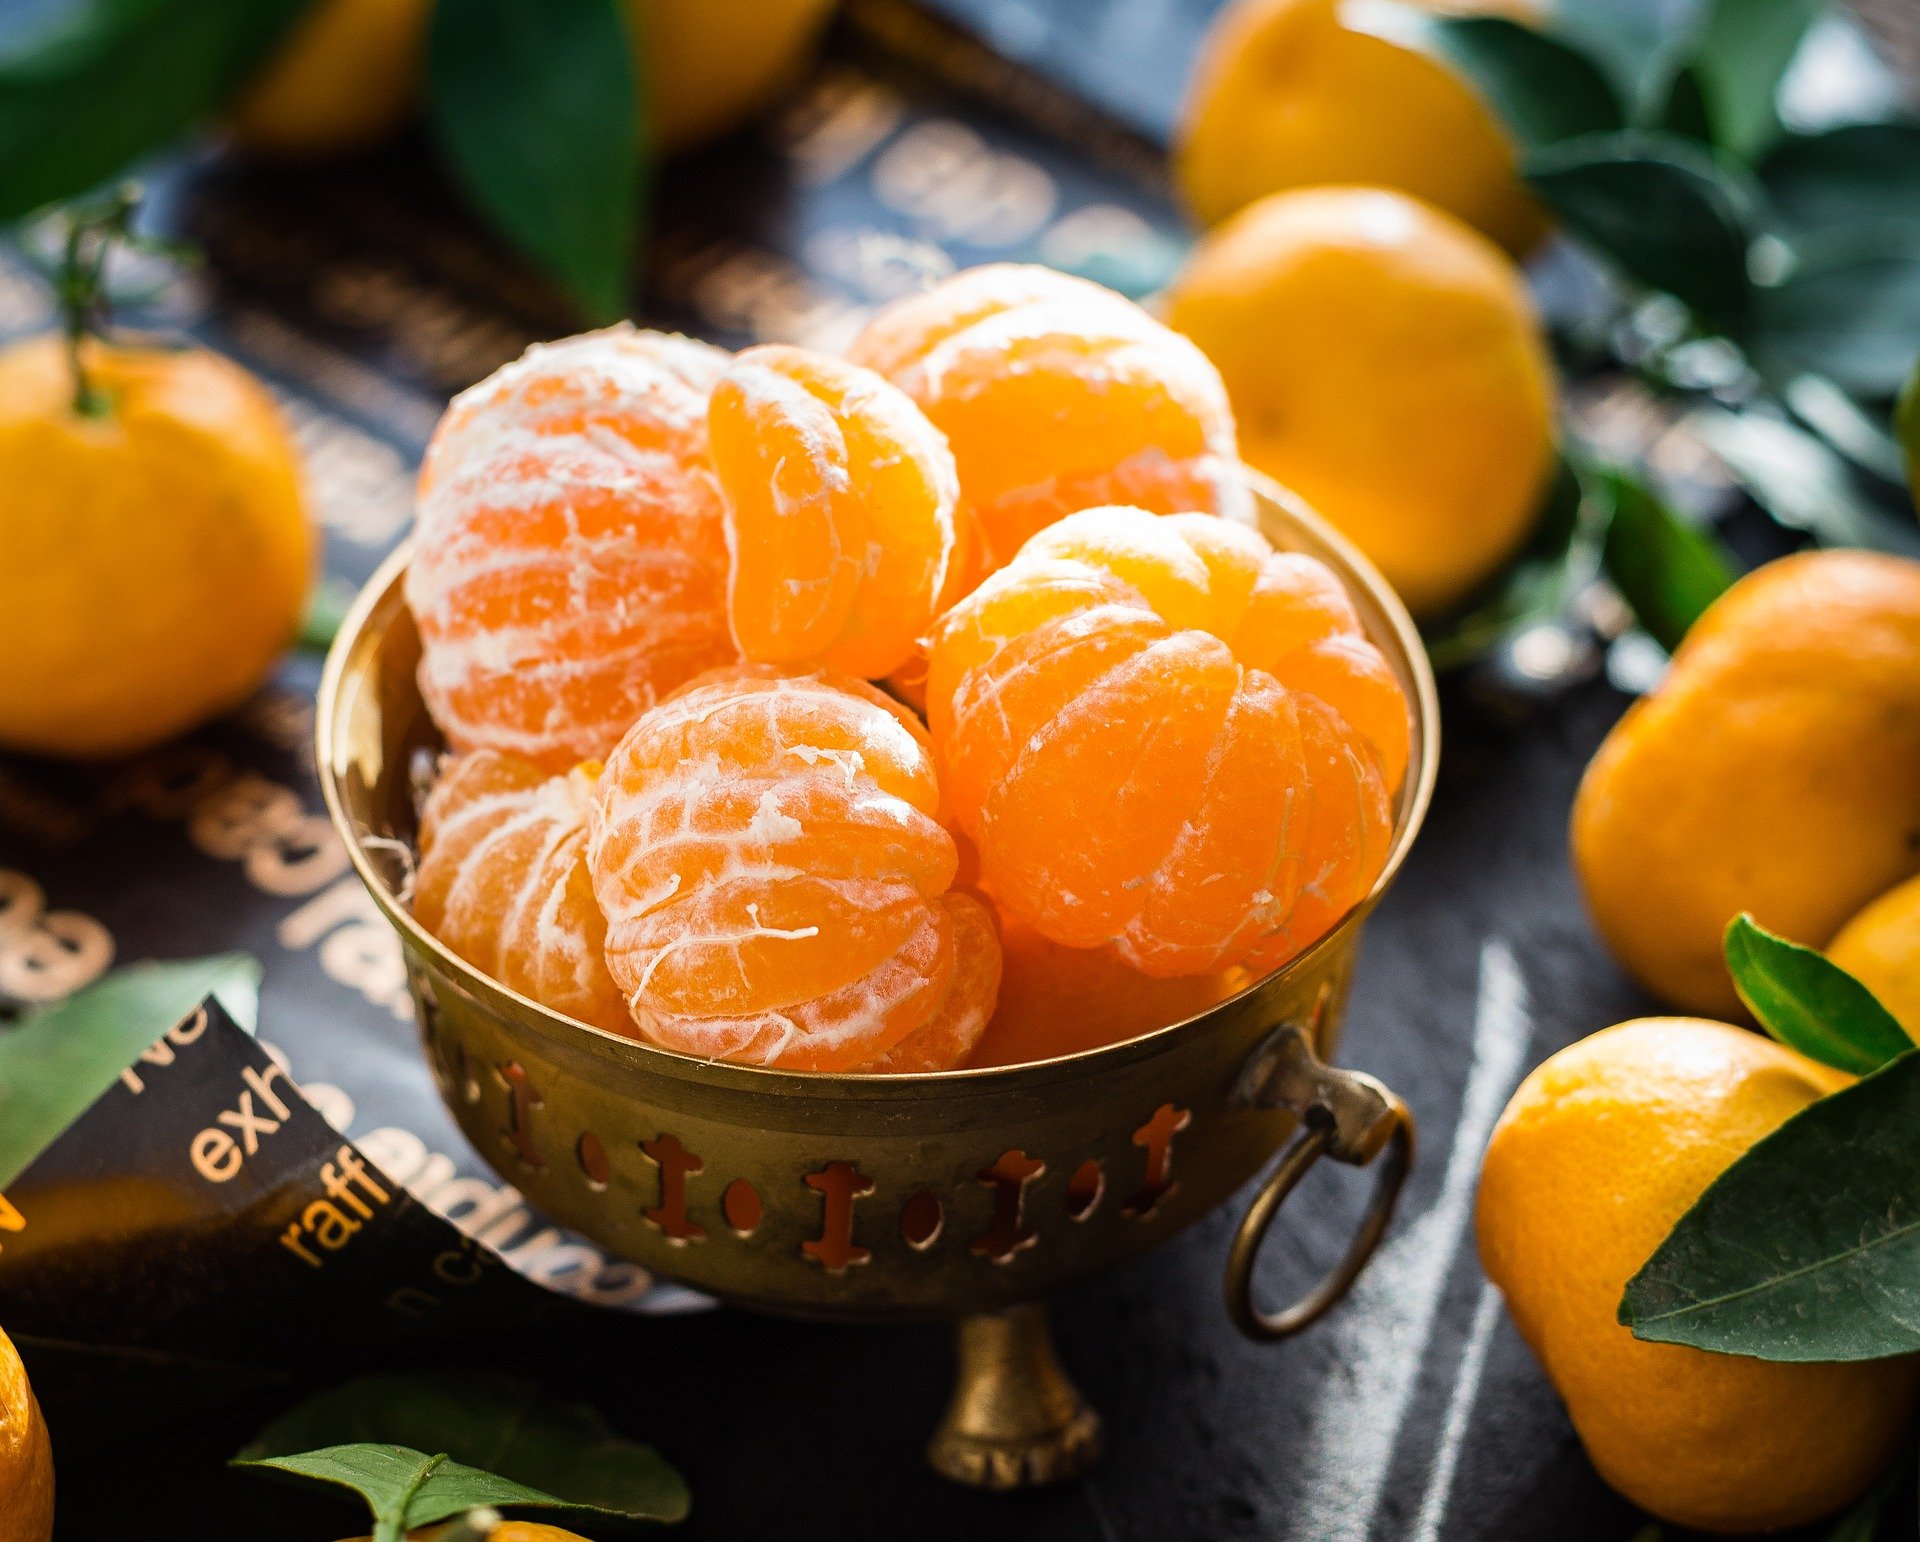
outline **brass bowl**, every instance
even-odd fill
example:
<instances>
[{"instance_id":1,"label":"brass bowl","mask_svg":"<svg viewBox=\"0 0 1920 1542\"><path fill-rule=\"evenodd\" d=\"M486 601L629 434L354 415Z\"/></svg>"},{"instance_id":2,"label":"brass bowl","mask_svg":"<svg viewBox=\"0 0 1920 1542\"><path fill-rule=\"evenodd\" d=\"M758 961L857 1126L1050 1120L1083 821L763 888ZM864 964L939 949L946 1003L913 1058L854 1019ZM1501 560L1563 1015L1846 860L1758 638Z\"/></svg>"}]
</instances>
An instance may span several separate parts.
<instances>
[{"instance_id":1,"label":"brass bowl","mask_svg":"<svg viewBox=\"0 0 1920 1542\"><path fill-rule=\"evenodd\" d=\"M1229 1261L1229 1307L1248 1332L1274 1337L1308 1323L1342 1294L1380 1235L1412 1152L1412 1123L1400 1101L1369 1078L1329 1068L1364 919L1399 869L1428 805L1437 763L1437 705L1429 665L1406 611L1364 557L1279 489L1252 477L1262 528L1275 545L1321 557L1346 581L1369 633L1399 675L1414 711L1412 753L1389 859L1369 898L1291 964L1202 1015L1124 1043L1030 1065L900 1076L801 1073L698 1060L569 1020L483 976L424 932L398 897L393 843L415 835L410 769L418 751L442 746L415 687L419 643L402 595L404 549L383 565L354 606L330 653L318 701L317 743L323 796L361 877L401 938L426 1053L448 1107L476 1148L537 1207L623 1257L740 1306L803 1317L857 1321L960 1319L962 1388L931 1453L950 1475L995 1487L1046 1480L1081 1468L1096 1447L1097 1422L1057 1371L1037 1303L1053 1291L1158 1243L1219 1205L1256 1175L1298 1126L1303 1132L1248 1214ZM1266 1315L1251 1302L1251 1263L1275 1207L1319 1154L1361 1163L1390 1148L1374 1207L1341 1268L1291 1311Z\"/></svg>"}]
</instances>

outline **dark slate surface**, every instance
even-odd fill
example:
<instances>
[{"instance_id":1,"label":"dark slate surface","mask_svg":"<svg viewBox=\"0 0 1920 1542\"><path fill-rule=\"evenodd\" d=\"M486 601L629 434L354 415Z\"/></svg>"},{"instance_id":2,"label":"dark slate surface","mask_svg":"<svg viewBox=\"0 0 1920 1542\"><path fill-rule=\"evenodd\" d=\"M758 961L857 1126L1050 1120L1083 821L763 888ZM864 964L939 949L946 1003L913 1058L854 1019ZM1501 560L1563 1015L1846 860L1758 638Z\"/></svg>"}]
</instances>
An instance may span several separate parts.
<instances>
[{"instance_id":1,"label":"dark slate surface","mask_svg":"<svg viewBox=\"0 0 1920 1542\"><path fill-rule=\"evenodd\" d=\"M1476 1267L1471 1232L1472 1184L1486 1131L1519 1075L1564 1042L1645 1009L1583 919L1565 855L1565 815L1582 766L1624 700L1598 683L1553 706L1515 715L1451 700L1441 789L1425 834L1367 938L1344 1058L1390 1081L1418 1113L1423 1150L1397 1227L1353 1300L1307 1337L1265 1348L1240 1340L1220 1305L1221 1270L1237 1204L1158 1251L1077 1290L1054 1312L1066 1363L1107 1418L1109 1459L1091 1481L1007 1499L956 1491L930 1476L919 1453L950 1385L943 1332L802 1327L728 1312L590 1312L418 1356L506 1364L595 1403L686 1471L696 1498L687 1539L1215 1539L1621 1539L1643 1523L1590 1472L1562 1410ZM1004 257L1145 265L1180 234L1148 135L1163 130L1209 0L1034 4L939 0L1112 111L1102 119L951 43L923 16L868 3L780 126L674 168L665 188L644 316L736 344L753 337L843 341L872 305L951 267ZM40 767L0 764L0 862L105 925L120 959L250 947L268 964L261 1030L333 1120L356 1138L397 1124L479 1173L431 1098L386 949L309 816L319 807L304 746L317 661L296 658L258 708L159 762L82 779ZM463 221L413 146L358 166L300 173L235 166L212 153L163 173L165 217L207 249L210 266L169 285L154 319L193 329L275 381L307 434L336 577L359 581L403 530L412 467L444 397L568 321L563 311ZM221 1469L271 1398L99 1452L72 1422L59 1427L62 1542L109 1537L326 1539L361 1529L354 1512ZM257 867L221 854L156 792L199 774L226 781L250 773L286 790L295 820ZM1269 1292L1296 1290L1338 1253L1363 1185L1341 1174L1315 1179L1289 1209L1262 1269ZM45 294L19 265L0 271L0 328L17 333L46 324ZM612 1270L571 1281L576 1292L632 1299L636 1283ZM507 1244L538 1232L528 1215Z\"/></svg>"}]
</instances>

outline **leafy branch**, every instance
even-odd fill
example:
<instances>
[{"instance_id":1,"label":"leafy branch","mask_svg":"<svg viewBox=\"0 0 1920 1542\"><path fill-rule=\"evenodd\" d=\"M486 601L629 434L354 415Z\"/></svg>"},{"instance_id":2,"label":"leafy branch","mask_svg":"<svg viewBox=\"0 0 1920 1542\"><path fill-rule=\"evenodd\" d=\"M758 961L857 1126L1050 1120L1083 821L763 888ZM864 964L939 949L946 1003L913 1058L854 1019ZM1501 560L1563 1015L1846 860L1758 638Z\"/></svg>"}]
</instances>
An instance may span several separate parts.
<instances>
[{"instance_id":1,"label":"leafy branch","mask_svg":"<svg viewBox=\"0 0 1920 1542\"><path fill-rule=\"evenodd\" d=\"M560 284L590 320L606 321L625 313L642 222L647 166L640 131L642 103L623 8L616 0L436 0L426 58L429 117L435 140L456 180L491 227ZM22 220L59 203L80 198L201 126L218 120L315 0L94 0L62 9L61 18L0 57L0 221Z\"/></svg>"},{"instance_id":2,"label":"leafy branch","mask_svg":"<svg viewBox=\"0 0 1920 1542\"><path fill-rule=\"evenodd\" d=\"M1920 539L1888 406L1920 356L1920 123L1894 119L1801 133L1782 126L1775 102L1786 71L1823 8L1820 0L1701 0L1678 26L1646 31L1613 6L1564 7L1541 29L1491 17L1426 17L1426 45L1474 85L1520 145L1523 177L1566 234L1598 264L1606 312L1573 318L1575 330L1598 341L1604 357L1686 411L1685 424L1772 519L1825 545L1866 547L1920 556ZM1652 491L1622 471L1612 490L1626 521L1603 533L1603 565L1643 627L1670 648L1691 617L1686 597L1712 588L1706 533L1682 521L1650 518ZM1554 589L1532 552L1515 567L1515 584L1534 595ZM1577 541L1562 547L1570 593L1591 553ZM1907 445L1920 444L1919 407L1904 417ZM1436 654L1442 660L1467 651L1452 631ZM1680 583L1634 583L1661 569ZM1543 504L1543 529L1554 525L1552 495Z\"/></svg>"}]
</instances>

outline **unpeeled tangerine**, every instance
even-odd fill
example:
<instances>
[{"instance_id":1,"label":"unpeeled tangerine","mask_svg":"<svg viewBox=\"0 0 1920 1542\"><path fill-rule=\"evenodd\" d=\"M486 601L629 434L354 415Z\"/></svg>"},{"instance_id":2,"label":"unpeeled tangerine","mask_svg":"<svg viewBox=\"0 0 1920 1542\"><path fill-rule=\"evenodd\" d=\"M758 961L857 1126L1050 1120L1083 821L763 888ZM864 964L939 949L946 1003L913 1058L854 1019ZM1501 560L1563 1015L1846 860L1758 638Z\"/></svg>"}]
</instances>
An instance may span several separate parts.
<instances>
[{"instance_id":1,"label":"unpeeled tangerine","mask_svg":"<svg viewBox=\"0 0 1920 1542\"><path fill-rule=\"evenodd\" d=\"M971 269L922 294L896 301L876 315L849 349L849 358L885 375L909 395L946 436L959 469L966 564L959 593L1011 559L1027 537L1069 513L1095 505L1124 503L1163 512L1206 510L1243 518L1249 498L1238 475L1235 428L1219 372L1195 346L1110 289L1042 267L997 263Z\"/></svg>"},{"instance_id":2,"label":"unpeeled tangerine","mask_svg":"<svg viewBox=\"0 0 1920 1542\"><path fill-rule=\"evenodd\" d=\"M482 749L452 758L445 765L423 809L419 838L420 860L412 892L412 910L425 929L458 955L507 987L578 1020L631 1036L635 1026L603 960L605 924L595 901L585 864L587 821L598 766L589 764L555 777L519 757Z\"/></svg>"},{"instance_id":3,"label":"unpeeled tangerine","mask_svg":"<svg viewBox=\"0 0 1920 1542\"><path fill-rule=\"evenodd\" d=\"M1214 516L1106 508L1077 513L1031 539L1013 562L944 616L933 638L927 705L950 811L978 849L983 881L1000 905L1053 941L1072 947L1108 947L1141 971L1161 977L1204 973L1239 963L1268 970L1314 941L1367 893L1384 865L1393 826L1389 800L1405 774L1411 737L1405 697L1389 666L1363 634L1349 598L1333 573L1312 557L1274 551L1258 533Z\"/></svg>"},{"instance_id":4,"label":"unpeeled tangerine","mask_svg":"<svg viewBox=\"0 0 1920 1542\"><path fill-rule=\"evenodd\" d=\"M734 641L747 660L832 668L863 678L883 677L911 659L935 615L953 556L957 475L944 439L906 395L868 369L800 348L769 344L740 354L714 391L709 408L710 450L724 496L729 557L728 615Z\"/></svg>"},{"instance_id":5,"label":"unpeeled tangerine","mask_svg":"<svg viewBox=\"0 0 1920 1542\"><path fill-rule=\"evenodd\" d=\"M606 754L644 709L694 674L735 657L724 610L726 555L719 493L707 455L706 402L729 357L704 343L624 326L539 346L454 400L434 436L421 474L416 545L404 585L423 643L419 677L423 699L452 747L516 752L554 772Z\"/></svg>"},{"instance_id":6,"label":"unpeeled tangerine","mask_svg":"<svg viewBox=\"0 0 1920 1542\"><path fill-rule=\"evenodd\" d=\"M962 1059L985 1026L1000 975L997 934L979 900L949 892L957 862L954 839L939 821L940 792L925 732L910 713L872 687L851 677L744 664L708 673L644 715L615 751L600 781L587 860L607 926L606 962L644 1035L667 1048L702 1057L814 1071L936 1070Z\"/></svg>"}]
</instances>

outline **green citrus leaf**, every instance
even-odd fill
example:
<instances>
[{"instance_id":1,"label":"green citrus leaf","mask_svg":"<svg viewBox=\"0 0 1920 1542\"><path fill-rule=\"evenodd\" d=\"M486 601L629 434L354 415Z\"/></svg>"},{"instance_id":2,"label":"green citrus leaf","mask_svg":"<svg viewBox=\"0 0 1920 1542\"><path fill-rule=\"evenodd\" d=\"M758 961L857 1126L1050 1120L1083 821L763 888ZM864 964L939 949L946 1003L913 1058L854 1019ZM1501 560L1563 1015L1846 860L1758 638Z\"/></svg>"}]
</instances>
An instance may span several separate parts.
<instances>
[{"instance_id":1,"label":"green citrus leaf","mask_svg":"<svg viewBox=\"0 0 1920 1542\"><path fill-rule=\"evenodd\" d=\"M1788 135L1769 154L1758 170L1775 219L1787 233L1815 233L1846 224L1877 223L1898 215L1920 223L1920 124L1905 122L1849 124L1814 135Z\"/></svg>"},{"instance_id":2,"label":"green citrus leaf","mask_svg":"<svg viewBox=\"0 0 1920 1542\"><path fill-rule=\"evenodd\" d=\"M400 1445L362 1443L338 1445L307 1452L235 1461L238 1466L265 1470L352 1490L368 1504L374 1524L371 1542L400 1542L406 1531L482 1505L589 1511L594 1507L570 1505L542 1491L449 1460L444 1454L431 1455Z\"/></svg>"},{"instance_id":3,"label":"green citrus leaf","mask_svg":"<svg viewBox=\"0 0 1920 1542\"><path fill-rule=\"evenodd\" d=\"M1907 1053L1860 1081L1809 1106L1750 1148L1705 1191L1626 1287L1617 1315L1639 1338L1776 1361L1811 1362L1873 1359L1920 1350L1920 1145L1920 1054Z\"/></svg>"},{"instance_id":4,"label":"green citrus leaf","mask_svg":"<svg viewBox=\"0 0 1920 1542\"><path fill-rule=\"evenodd\" d=\"M1671 653L1697 617L1736 580L1737 569L1729 554L1709 532L1685 522L1641 482L1617 470L1601 470L1597 476L1609 493L1612 507L1601 555L1605 571L1641 626Z\"/></svg>"},{"instance_id":5,"label":"green citrus leaf","mask_svg":"<svg viewBox=\"0 0 1920 1542\"><path fill-rule=\"evenodd\" d=\"M479 1372L368 1375L315 1395L274 1421L236 1458L237 1464L295 1470L290 1464L345 1450L359 1466L388 1472L390 1463L367 1452L443 1452L448 1458L424 1483L405 1513L408 1527L426 1524L481 1504L563 1509L640 1519L676 1522L686 1515L689 1502L684 1480L650 1447L621 1437L589 1406L555 1400L536 1387L509 1377Z\"/></svg>"},{"instance_id":6,"label":"green citrus leaf","mask_svg":"<svg viewBox=\"0 0 1920 1542\"><path fill-rule=\"evenodd\" d=\"M429 120L453 170L479 208L504 236L558 280L591 320L607 322L627 312L640 221L644 174L639 127L642 115L630 41L618 0L438 0L428 36Z\"/></svg>"},{"instance_id":7,"label":"green citrus leaf","mask_svg":"<svg viewBox=\"0 0 1920 1542\"><path fill-rule=\"evenodd\" d=\"M1902 1028L1865 986L1819 952L1770 933L1743 914L1729 923L1723 942L1728 968L1740 997L1771 1037L1813 1059L1855 1075L1866 1075L1916 1047Z\"/></svg>"},{"instance_id":8,"label":"green citrus leaf","mask_svg":"<svg viewBox=\"0 0 1920 1542\"><path fill-rule=\"evenodd\" d=\"M1583 136L1540 147L1523 157L1523 174L1535 193L1555 211L1563 227L1643 286L1677 296L1710 329L1737 336L1745 327L1750 301L1746 250L1758 222L1755 194L1739 171L1721 164L1705 149L1673 134L1632 132Z\"/></svg>"},{"instance_id":9,"label":"green citrus leaf","mask_svg":"<svg viewBox=\"0 0 1920 1542\"><path fill-rule=\"evenodd\" d=\"M0 221L15 219L49 203L81 194L219 110L313 0L93 0L56 9L56 19L0 54Z\"/></svg>"},{"instance_id":10,"label":"green citrus leaf","mask_svg":"<svg viewBox=\"0 0 1920 1542\"><path fill-rule=\"evenodd\" d=\"M1717 408L1700 408L1685 418L1686 428L1721 459L1749 494L1781 524L1807 532L1825 546L1862 548L1920 557L1920 527L1903 511L1884 508L1865 495L1843 459L1824 441L1760 409L1736 413Z\"/></svg>"},{"instance_id":11,"label":"green citrus leaf","mask_svg":"<svg viewBox=\"0 0 1920 1542\"><path fill-rule=\"evenodd\" d=\"M1682 74L1689 76L1703 112L1710 142L1742 160L1751 161L1780 134L1775 106L1777 87L1811 23L1824 7L1825 0L1708 0L1687 53Z\"/></svg>"},{"instance_id":12,"label":"green citrus leaf","mask_svg":"<svg viewBox=\"0 0 1920 1542\"><path fill-rule=\"evenodd\" d=\"M1748 350L1757 369L1776 382L1804 372L1822 374L1860 397L1885 401L1901 389L1920 344L1920 222L1896 220L1842 226L1795 240L1792 266L1778 284L1755 289Z\"/></svg>"},{"instance_id":13,"label":"green citrus leaf","mask_svg":"<svg viewBox=\"0 0 1920 1542\"><path fill-rule=\"evenodd\" d=\"M58 1003L29 1012L10 1025L0 1023L0 1188L11 1182L139 1056L212 994L243 1029L253 1031L262 970L255 958L234 952L195 960L135 964L120 969Z\"/></svg>"},{"instance_id":14,"label":"green citrus leaf","mask_svg":"<svg viewBox=\"0 0 1920 1542\"><path fill-rule=\"evenodd\" d=\"M1531 148L1586 134L1616 131L1625 127L1624 110L1608 79L1590 59L1567 43L1504 18L1489 16L1434 16L1420 15L1426 47L1474 85L1520 145Z\"/></svg>"}]
</instances>

